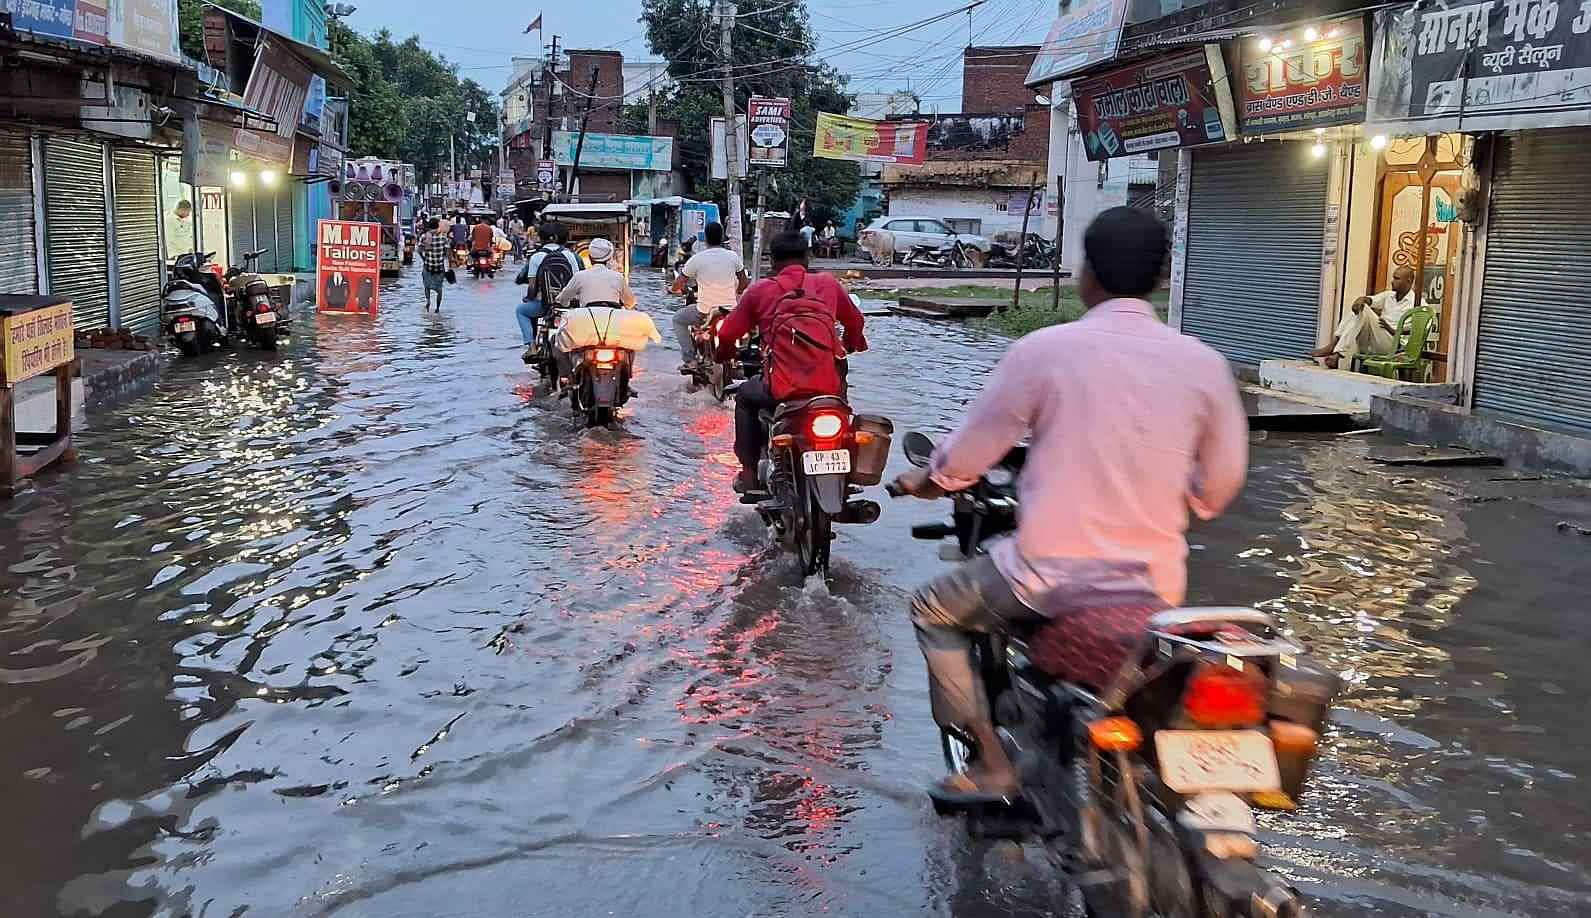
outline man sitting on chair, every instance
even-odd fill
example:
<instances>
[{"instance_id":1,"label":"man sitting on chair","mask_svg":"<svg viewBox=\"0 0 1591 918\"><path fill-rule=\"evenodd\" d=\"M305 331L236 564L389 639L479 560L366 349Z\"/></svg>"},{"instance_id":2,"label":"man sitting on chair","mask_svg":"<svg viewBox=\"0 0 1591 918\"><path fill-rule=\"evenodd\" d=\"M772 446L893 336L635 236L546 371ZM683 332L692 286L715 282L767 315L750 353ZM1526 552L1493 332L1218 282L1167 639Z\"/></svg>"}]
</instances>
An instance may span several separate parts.
<instances>
[{"instance_id":1,"label":"man sitting on chair","mask_svg":"<svg viewBox=\"0 0 1591 918\"><path fill-rule=\"evenodd\" d=\"M1397 332L1400 320L1418 304L1413 290L1417 274L1411 267L1403 266L1394 270L1390 289L1372 296L1361 297L1353 302L1349 314L1345 315L1334 331L1331 344L1312 352L1312 356L1328 368L1350 369L1355 358L1361 354L1388 355L1396 351L1399 344Z\"/></svg>"}]
</instances>

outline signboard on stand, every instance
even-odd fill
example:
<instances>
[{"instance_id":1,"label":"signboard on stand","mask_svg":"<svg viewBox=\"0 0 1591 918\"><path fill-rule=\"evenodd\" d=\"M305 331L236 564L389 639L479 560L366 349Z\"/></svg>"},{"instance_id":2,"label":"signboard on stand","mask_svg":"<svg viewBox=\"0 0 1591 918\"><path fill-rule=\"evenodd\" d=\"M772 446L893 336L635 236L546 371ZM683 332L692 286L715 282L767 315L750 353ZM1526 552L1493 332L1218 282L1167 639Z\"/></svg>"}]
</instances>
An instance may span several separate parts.
<instances>
[{"instance_id":1,"label":"signboard on stand","mask_svg":"<svg viewBox=\"0 0 1591 918\"><path fill-rule=\"evenodd\" d=\"M786 98L752 97L748 103L748 120L750 131L749 165L782 168L788 163L789 124L792 110L791 101Z\"/></svg>"},{"instance_id":2,"label":"signboard on stand","mask_svg":"<svg viewBox=\"0 0 1591 918\"><path fill-rule=\"evenodd\" d=\"M1211 45L1189 52L1184 52L1106 72L1089 80L1075 81L1072 87L1087 158L1094 161L1164 149L1224 141L1234 137L1234 115L1229 84L1218 45Z\"/></svg>"},{"instance_id":3,"label":"signboard on stand","mask_svg":"<svg viewBox=\"0 0 1591 918\"><path fill-rule=\"evenodd\" d=\"M317 307L320 312L349 313L376 315L379 304L380 246L382 226L376 223L331 220L319 220L317 230L318 253L316 277Z\"/></svg>"},{"instance_id":4,"label":"signboard on stand","mask_svg":"<svg viewBox=\"0 0 1591 918\"><path fill-rule=\"evenodd\" d=\"M1376 50L1370 81L1368 120L1379 132L1421 134L1449 131L1498 131L1591 124L1591 8L1547 0L1452 0L1444 4L1378 11L1375 22Z\"/></svg>"},{"instance_id":5,"label":"signboard on stand","mask_svg":"<svg viewBox=\"0 0 1591 918\"><path fill-rule=\"evenodd\" d=\"M1292 39L1253 38L1243 41L1241 52L1242 77L1238 87L1238 108L1242 133L1248 135L1285 132L1354 123L1364 120L1368 71L1368 49L1361 20L1356 17L1305 29L1296 45ZM1318 36L1313 42L1306 39L1311 33Z\"/></svg>"},{"instance_id":6,"label":"signboard on stand","mask_svg":"<svg viewBox=\"0 0 1591 918\"><path fill-rule=\"evenodd\" d=\"M72 360L74 356L74 342L72 302L62 301L53 305L14 314L0 314L0 348L4 358L0 383L11 386L44 373Z\"/></svg>"}]
</instances>

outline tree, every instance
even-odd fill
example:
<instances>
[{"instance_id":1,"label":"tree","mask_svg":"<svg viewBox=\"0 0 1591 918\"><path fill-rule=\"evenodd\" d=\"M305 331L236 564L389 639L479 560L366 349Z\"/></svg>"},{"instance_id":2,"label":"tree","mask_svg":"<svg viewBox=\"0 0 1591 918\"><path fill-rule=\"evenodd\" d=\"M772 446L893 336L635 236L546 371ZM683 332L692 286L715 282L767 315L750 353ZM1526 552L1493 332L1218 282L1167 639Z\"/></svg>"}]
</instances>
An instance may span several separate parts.
<instances>
[{"instance_id":1,"label":"tree","mask_svg":"<svg viewBox=\"0 0 1591 918\"><path fill-rule=\"evenodd\" d=\"M181 50L188 56L200 61L206 60L203 39L203 7L209 3L229 9L258 21L262 15L260 4L255 0L178 0L179 38Z\"/></svg>"},{"instance_id":2,"label":"tree","mask_svg":"<svg viewBox=\"0 0 1591 918\"><path fill-rule=\"evenodd\" d=\"M788 169L774 170L768 203L778 209L791 209L805 196L818 219L831 219L848 209L862 186L857 163L813 158L811 152L816 112L846 113L854 100L845 92L844 79L828 66L812 61L815 45L804 0L750 0L740 5L733 40L733 61L737 109L744 112L747 99L753 95L791 98L793 107ZM719 82L723 71L710 0L642 0L642 18L652 50L666 60L677 87L658 99L659 118L679 123L682 167L697 195L721 197L722 183L709 180L709 119L724 114ZM645 131L646 106L638 103L626 107L620 120L626 130Z\"/></svg>"}]
</instances>

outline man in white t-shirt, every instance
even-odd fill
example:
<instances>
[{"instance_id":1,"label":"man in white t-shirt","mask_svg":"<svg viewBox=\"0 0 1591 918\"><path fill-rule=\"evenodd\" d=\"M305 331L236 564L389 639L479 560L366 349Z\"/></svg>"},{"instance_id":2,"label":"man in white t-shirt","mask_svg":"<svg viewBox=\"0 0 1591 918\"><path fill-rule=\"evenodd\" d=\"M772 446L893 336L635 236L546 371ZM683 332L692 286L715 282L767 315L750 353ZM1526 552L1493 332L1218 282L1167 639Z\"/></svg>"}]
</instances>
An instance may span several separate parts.
<instances>
[{"instance_id":1,"label":"man in white t-shirt","mask_svg":"<svg viewBox=\"0 0 1591 918\"><path fill-rule=\"evenodd\" d=\"M1355 357L1362 353L1384 355L1393 353L1398 347L1398 325L1404 315L1416 306L1418 300L1413 290L1417 276L1412 268L1400 265L1393 273L1390 289L1374 295L1361 297L1353 302L1349 311L1334 330L1330 344L1315 351L1311 355L1328 368L1350 368Z\"/></svg>"},{"instance_id":2,"label":"man in white t-shirt","mask_svg":"<svg viewBox=\"0 0 1591 918\"><path fill-rule=\"evenodd\" d=\"M697 284L697 300L695 304L688 303L674 314L673 323L685 367L693 366L699 359L692 336L692 330L717 309L731 310L735 307L739 295L750 283L741 256L724 245L724 227L715 221L705 227L707 246L694 254L686 261L671 290L677 295L684 294L688 283L694 279Z\"/></svg>"}]
</instances>

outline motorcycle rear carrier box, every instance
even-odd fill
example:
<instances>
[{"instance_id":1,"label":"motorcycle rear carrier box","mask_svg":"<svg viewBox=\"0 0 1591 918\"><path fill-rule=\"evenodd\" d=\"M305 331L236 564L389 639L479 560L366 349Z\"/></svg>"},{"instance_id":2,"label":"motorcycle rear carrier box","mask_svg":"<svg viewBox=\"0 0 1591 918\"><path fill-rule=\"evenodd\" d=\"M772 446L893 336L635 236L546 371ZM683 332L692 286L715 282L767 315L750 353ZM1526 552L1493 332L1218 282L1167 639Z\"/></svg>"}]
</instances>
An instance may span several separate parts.
<instances>
[{"instance_id":1,"label":"motorcycle rear carrier box","mask_svg":"<svg viewBox=\"0 0 1591 918\"><path fill-rule=\"evenodd\" d=\"M872 434L872 441L865 445L857 445L855 453L850 479L851 483L868 486L880 484L892 444L893 426L891 420L883 416L858 414L853 417L853 431Z\"/></svg>"},{"instance_id":2,"label":"motorcycle rear carrier box","mask_svg":"<svg viewBox=\"0 0 1591 918\"><path fill-rule=\"evenodd\" d=\"M1309 727L1318 733L1322 731L1333 699L1341 689L1341 680L1335 673L1308 657L1299 656L1289 664L1283 661L1276 665L1267 707L1270 716L1284 719Z\"/></svg>"}]
</instances>

